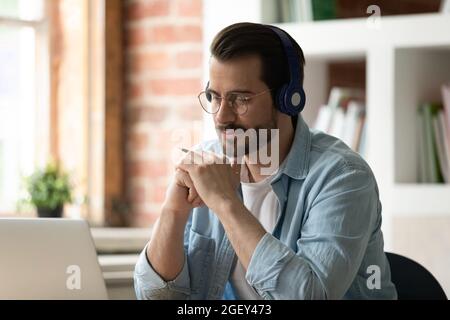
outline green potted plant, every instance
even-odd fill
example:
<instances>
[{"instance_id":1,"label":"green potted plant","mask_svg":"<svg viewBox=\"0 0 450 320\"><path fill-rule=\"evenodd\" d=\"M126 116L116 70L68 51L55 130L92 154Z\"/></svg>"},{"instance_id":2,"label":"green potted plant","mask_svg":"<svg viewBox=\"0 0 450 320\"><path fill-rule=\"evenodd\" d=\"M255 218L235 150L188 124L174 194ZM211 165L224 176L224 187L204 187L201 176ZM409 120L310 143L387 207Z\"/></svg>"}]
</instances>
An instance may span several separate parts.
<instances>
[{"instance_id":1,"label":"green potted plant","mask_svg":"<svg viewBox=\"0 0 450 320\"><path fill-rule=\"evenodd\" d=\"M53 217L55 218L62 217L64 204L72 202L72 187L70 183L68 174L61 170L58 165L52 164L48 164L45 168L36 170L26 181L27 190L29 194L31 203L36 207L39 217Z\"/></svg>"}]
</instances>

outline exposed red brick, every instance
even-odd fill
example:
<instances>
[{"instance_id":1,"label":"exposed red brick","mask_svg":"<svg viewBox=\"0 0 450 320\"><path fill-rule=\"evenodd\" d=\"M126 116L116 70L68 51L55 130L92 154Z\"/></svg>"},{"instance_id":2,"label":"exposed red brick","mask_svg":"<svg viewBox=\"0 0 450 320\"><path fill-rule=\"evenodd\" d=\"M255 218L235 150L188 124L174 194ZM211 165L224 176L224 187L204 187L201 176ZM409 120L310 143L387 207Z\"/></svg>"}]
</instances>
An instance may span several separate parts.
<instances>
[{"instance_id":1,"label":"exposed red brick","mask_svg":"<svg viewBox=\"0 0 450 320\"><path fill-rule=\"evenodd\" d=\"M126 37L126 41L130 47L134 47L151 44L153 45L171 43L199 43L202 39L202 30L201 25L168 25L159 25L133 28L128 30Z\"/></svg>"},{"instance_id":2,"label":"exposed red brick","mask_svg":"<svg viewBox=\"0 0 450 320\"><path fill-rule=\"evenodd\" d=\"M195 104L188 105L184 105L177 108L177 114L179 115L180 119L186 120L188 121L201 120L202 118L203 109L201 107L199 103L193 103Z\"/></svg>"},{"instance_id":3,"label":"exposed red brick","mask_svg":"<svg viewBox=\"0 0 450 320\"><path fill-rule=\"evenodd\" d=\"M200 0L179 0L177 1L176 12L177 17L178 16L195 17L201 17L202 15L202 1Z\"/></svg>"},{"instance_id":4,"label":"exposed red brick","mask_svg":"<svg viewBox=\"0 0 450 320\"><path fill-rule=\"evenodd\" d=\"M125 45L130 48L136 47L142 45L148 44L148 30L143 27L139 27L141 28L136 28L130 29L125 31L124 40L125 38Z\"/></svg>"},{"instance_id":5,"label":"exposed red brick","mask_svg":"<svg viewBox=\"0 0 450 320\"><path fill-rule=\"evenodd\" d=\"M163 107L153 107L147 106L149 107L143 106L145 107L132 107L129 111L128 123L131 125L142 122L159 122L165 119L167 115L169 110Z\"/></svg>"},{"instance_id":6,"label":"exposed red brick","mask_svg":"<svg viewBox=\"0 0 450 320\"><path fill-rule=\"evenodd\" d=\"M128 168L129 169L129 173L131 177L158 177L165 176L169 173L167 161L142 160L137 160L135 161L131 161Z\"/></svg>"},{"instance_id":7,"label":"exposed red brick","mask_svg":"<svg viewBox=\"0 0 450 320\"><path fill-rule=\"evenodd\" d=\"M201 89L201 83L200 78L186 78L184 79L152 79L147 82L146 88L151 94L158 95L192 95L198 93Z\"/></svg>"},{"instance_id":8,"label":"exposed red brick","mask_svg":"<svg viewBox=\"0 0 450 320\"><path fill-rule=\"evenodd\" d=\"M126 90L126 95L128 99L134 99L142 97L144 94L144 90L145 92L144 86L140 83L128 83Z\"/></svg>"},{"instance_id":9,"label":"exposed red brick","mask_svg":"<svg viewBox=\"0 0 450 320\"><path fill-rule=\"evenodd\" d=\"M196 51L190 50L192 51L186 51L178 53L175 60L176 62L176 66L179 68L201 68L202 66L202 52L199 50L194 50Z\"/></svg>"},{"instance_id":10,"label":"exposed red brick","mask_svg":"<svg viewBox=\"0 0 450 320\"><path fill-rule=\"evenodd\" d=\"M169 130L161 128L157 128L155 127L151 132L151 141L152 147L156 148L160 153L162 155L166 157L170 157L169 153L171 152L173 147L176 142L172 140L172 134L175 130ZM177 128L180 127L178 123Z\"/></svg>"},{"instance_id":11,"label":"exposed red brick","mask_svg":"<svg viewBox=\"0 0 450 320\"><path fill-rule=\"evenodd\" d=\"M146 18L161 16L166 16L169 14L170 6L170 1L166 0L147 0L143 1L139 1L133 2L126 7L126 19L129 21L141 19Z\"/></svg>"},{"instance_id":12,"label":"exposed red brick","mask_svg":"<svg viewBox=\"0 0 450 320\"><path fill-rule=\"evenodd\" d=\"M161 51L157 52L137 53L130 56L128 60L130 69L134 73L141 73L149 71L155 71L164 70L170 68L172 63L169 52L165 51Z\"/></svg>"},{"instance_id":13,"label":"exposed red brick","mask_svg":"<svg viewBox=\"0 0 450 320\"><path fill-rule=\"evenodd\" d=\"M161 203L164 201L167 188L168 187L164 186L153 185L150 189L150 191L147 196L148 196L148 200L151 202L157 203Z\"/></svg>"},{"instance_id":14,"label":"exposed red brick","mask_svg":"<svg viewBox=\"0 0 450 320\"><path fill-rule=\"evenodd\" d=\"M200 25L187 25L185 26L178 26L176 29L177 40L181 42L201 42L203 37L202 26Z\"/></svg>"},{"instance_id":15,"label":"exposed red brick","mask_svg":"<svg viewBox=\"0 0 450 320\"><path fill-rule=\"evenodd\" d=\"M200 25L181 25L177 26L169 25L161 26L155 26L153 29L149 30L151 36L150 40L152 40L160 43L173 42L197 42L202 40L202 30Z\"/></svg>"},{"instance_id":16,"label":"exposed red brick","mask_svg":"<svg viewBox=\"0 0 450 320\"><path fill-rule=\"evenodd\" d=\"M155 222L160 213L160 208L165 196L167 184L161 182L161 178L168 183L175 165L173 157L177 156L175 147L182 145L192 145L198 142L199 133L194 133L193 121L199 121L202 117L202 111L196 100L196 94L202 90L202 50L183 48L184 44L197 46L202 44L202 0L133 0L124 5L125 13L125 26L124 31L126 58L125 70L126 88L125 107L126 105L126 148L127 152L126 175L130 207L130 224L135 227L147 227ZM144 101L155 101L153 97L171 98L167 105L146 105ZM189 73L198 71L198 74L185 78L181 75L174 76L174 71L190 69ZM137 180L150 180L152 182L144 187ZM179 20L173 23L173 19L188 17L187 22ZM146 157L149 155L150 160L140 159L141 155ZM192 102L186 102L187 97L192 98Z\"/></svg>"},{"instance_id":17,"label":"exposed red brick","mask_svg":"<svg viewBox=\"0 0 450 320\"><path fill-rule=\"evenodd\" d=\"M143 132L134 132L127 136L128 140L129 145L130 143L131 150L144 150L148 147L149 143L149 138L147 133Z\"/></svg>"},{"instance_id":18,"label":"exposed red brick","mask_svg":"<svg viewBox=\"0 0 450 320\"><path fill-rule=\"evenodd\" d=\"M144 186L138 186L133 186L131 189L130 195L129 197L133 204L140 204L145 203L146 199L146 190Z\"/></svg>"}]
</instances>

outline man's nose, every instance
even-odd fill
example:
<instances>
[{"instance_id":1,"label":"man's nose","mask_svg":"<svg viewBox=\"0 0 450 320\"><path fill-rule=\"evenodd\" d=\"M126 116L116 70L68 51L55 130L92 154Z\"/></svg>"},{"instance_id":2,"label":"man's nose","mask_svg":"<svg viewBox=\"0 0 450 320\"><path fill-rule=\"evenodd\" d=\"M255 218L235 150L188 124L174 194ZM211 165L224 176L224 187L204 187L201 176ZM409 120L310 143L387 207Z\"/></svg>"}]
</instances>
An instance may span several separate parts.
<instances>
[{"instance_id":1,"label":"man's nose","mask_svg":"<svg viewBox=\"0 0 450 320\"><path fill-rule=\"evenodd\" d=\"M220 107L218 111L215 115L216 119L217 122L222 123L228 123L234 121L236 117L236 115L233 110L228 100L224 99L222 99Z\"/></svg>"}]
</instances>

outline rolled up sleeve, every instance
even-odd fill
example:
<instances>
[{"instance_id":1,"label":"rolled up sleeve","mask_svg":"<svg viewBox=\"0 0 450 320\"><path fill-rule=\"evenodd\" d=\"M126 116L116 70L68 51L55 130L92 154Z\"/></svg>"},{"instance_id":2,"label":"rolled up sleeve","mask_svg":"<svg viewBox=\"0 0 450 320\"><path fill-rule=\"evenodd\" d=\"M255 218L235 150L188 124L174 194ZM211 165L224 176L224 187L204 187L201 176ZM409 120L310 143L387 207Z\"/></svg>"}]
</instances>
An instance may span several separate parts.
<instances>
[{"instance_id":1,"label":"rolled up sleeve","mask_svg":"<svg viewBox=\"0 0 450 320\"><path fill-rule=\"evenodd\" d=\"M246 279L264 299L342 299L356 276L364 255L378 211L378 196L375 181L372 174L360 168L350 168L346 167L336 172L324 185L314 200L307 214L296 244L296 251L289 247L271 234L265 234L256 247L247 270Z\"/></svg>"},{"instance_id":2,"label":"rolled up sleeve","mask_svg":"<svg viewBox=\"0 0 450 320\"><path fill-rule=\"evenodd\" d=\"M157 300L166 300L176 299L181 300L188 299L190 294L190 281L188 264L186 254L185 256L183 268L174 280L166 281L160 277L158 273L151 266L146 256L146 252L147 248L144 248L139 257L135 267L134 278L134 283L136 295L138 299Z\"/></svg>"}]
</instances>

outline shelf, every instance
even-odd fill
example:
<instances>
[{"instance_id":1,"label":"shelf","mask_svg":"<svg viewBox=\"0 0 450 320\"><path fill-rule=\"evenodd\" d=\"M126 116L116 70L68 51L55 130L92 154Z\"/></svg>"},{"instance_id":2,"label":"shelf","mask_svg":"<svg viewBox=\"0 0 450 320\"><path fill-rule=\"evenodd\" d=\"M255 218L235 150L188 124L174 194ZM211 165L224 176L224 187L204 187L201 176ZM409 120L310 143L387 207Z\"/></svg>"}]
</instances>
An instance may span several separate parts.
<instances>
[{"instance_id":1,"label":"shelf","mask_svg":"<svg viewBox=\"0 0 450 320\"><path fill-rule=\"evenodd\" d=\"M91 232L97 252L102 254L111 253L111 254L118 253L137 253L141 252L149 240L151 233L151 229L143 228L109 228L105 227L103 228L91 228Z\"/></svg>"},{"instance_id":2,"label":"shelf","mask_svg":"<svg viewBox=\"0 0 450 320\"><path fill-rule=\"evenodd\" d=\"M380 17L380 28L372 28L368 26L366 18L331 20L325 21L276 24L285 30L296 39L304 51L307 58L313 56L328 56L348 58L362 55L370 49L375 48L379 45L398 47L449 46L450 40L450 16L437 13L400 16Z\"/></svg>"},{"instance_id":3,"label":"shelf","mask_svg":"<svg viewBox=\"0 0 450 320\"><path fill-rule=\"evenodd\" d=\"M450 184L396 184L391 195L392 197L392 206L391 210L394 215L417 215L426 216L441 215L450 216Z\"/></svg>"}]
</instances>

